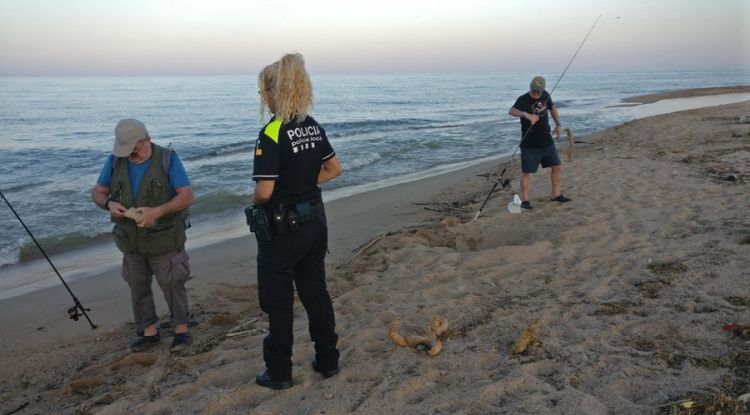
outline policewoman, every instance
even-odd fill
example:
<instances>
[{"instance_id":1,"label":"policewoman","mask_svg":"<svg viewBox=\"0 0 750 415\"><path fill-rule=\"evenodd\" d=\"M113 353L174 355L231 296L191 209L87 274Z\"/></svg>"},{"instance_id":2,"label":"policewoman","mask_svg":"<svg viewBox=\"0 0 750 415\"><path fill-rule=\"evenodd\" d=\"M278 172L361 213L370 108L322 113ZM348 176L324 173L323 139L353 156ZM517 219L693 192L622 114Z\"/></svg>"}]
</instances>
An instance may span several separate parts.
<instances>
[{"instance_id":1,"label":"policewoman","mask_svg":"<svg viewBox=\"0 0 750 415\"><path fill-rule=\"evenodd\" d=\"M313 104L313 89L302 54L288 54L262 70L258 78L261 118L270 111L272 119L261 129L255 148L253 176L256 186L253 196L255 223L250 224L258 242L257 269L259 303L262 310L269 315L269 332L263 343L263 354L266 370L256 375L256 384L273 389L285 389L292 386L293 309L294 286L308 315L310 336L315 345L315 356L311 367L325 377L333 376L339 372L339 355L332 302L326 286L324 260L327 250L327 225L319 185L340 175L342 169L322 127L308 114Z\"/></svg>"}]
</instances>

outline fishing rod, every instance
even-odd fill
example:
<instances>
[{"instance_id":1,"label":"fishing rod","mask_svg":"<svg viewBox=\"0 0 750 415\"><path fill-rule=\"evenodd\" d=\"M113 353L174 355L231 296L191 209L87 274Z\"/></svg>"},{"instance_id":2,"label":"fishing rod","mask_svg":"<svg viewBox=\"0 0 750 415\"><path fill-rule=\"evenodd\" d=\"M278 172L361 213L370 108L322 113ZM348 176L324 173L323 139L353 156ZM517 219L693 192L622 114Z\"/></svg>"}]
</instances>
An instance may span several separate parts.
<instances>
[{"instance_id":1,"label":"fishing rod","mask_svg":"<svg viewBox=\"0 0 750 415\"><path fill-rule=\"evenodd\" d=\"M31 238L46 259L65 287L73 299L74 301L74 306L66 309L70 319L77 321L83 315L94 330L98 327L94 324L93 324L87 313L91 309L84 308L72 291L55 266L52 262L47 254L18 214L0 189L0 195Z\"/></svg>"},{"instance_id":2,"label":"fishing rod","mask_svg":"<svg viewBox=\"0 0 750 415\"><path fill-rule=\"evenodd\" d=\"M499 184L501 184L503 189L510 187L510 179L504 178L505 173L510 164L514 161L515 156L525 139L534 127L531 125L523 136L511 157L503 168L497 180L495 180L494 184L472 221L476 221L480 215L484 207ZM598 17L587 33L583 40L566 66L549 94L552 95L574 60L603 15L599 15Z\"/></svg>"}]
</instances>

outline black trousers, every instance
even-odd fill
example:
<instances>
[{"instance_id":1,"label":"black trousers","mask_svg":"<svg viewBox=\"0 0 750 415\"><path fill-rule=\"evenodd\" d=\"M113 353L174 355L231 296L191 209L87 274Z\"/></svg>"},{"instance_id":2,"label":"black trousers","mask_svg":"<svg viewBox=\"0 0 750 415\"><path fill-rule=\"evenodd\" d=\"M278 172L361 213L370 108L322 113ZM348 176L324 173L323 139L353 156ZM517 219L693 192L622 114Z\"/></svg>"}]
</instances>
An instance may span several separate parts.
<instances>
[{"instance_id":1,"label":"black trousers","mask_svg":"<svg viewBox=\"0 0 750 415\"><path fill-rule=\"evenodd\" d=\"M260 307L269 317L269 333L265 338L263 344L263 355L269 375L274 380L290 380L292 372L293 318L294 286L307 313L311 338L315 345L315 358L319 369L328 370L338 367L339 352L336 347L338 337L335 331L335 319L331 299L326 287L324 259L327 251L327 226L324 213L295 231L281 235L274 233L272 242L265 244L258 243L257 265L258 269L258 290Z\"/></svg>"}]
</instances>

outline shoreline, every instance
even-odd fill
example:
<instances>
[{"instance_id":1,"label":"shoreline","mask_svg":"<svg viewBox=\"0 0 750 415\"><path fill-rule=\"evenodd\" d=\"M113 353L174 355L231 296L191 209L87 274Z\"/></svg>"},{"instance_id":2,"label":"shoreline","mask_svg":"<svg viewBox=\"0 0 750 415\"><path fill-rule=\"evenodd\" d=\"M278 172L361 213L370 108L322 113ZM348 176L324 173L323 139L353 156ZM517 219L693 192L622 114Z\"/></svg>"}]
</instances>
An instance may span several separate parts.
<instances>
[{"instance_id":1,"label":"shoreline","mask_svg":"<svg viewBox=\"0 0 750 415\"><path fill-rule=\"evenodd\" d=\"M659 101L680 98L690 98L717 95L741 93L750 93L750 85L734 85L736 86L697 88L684 90L668 91L660 93L650 94L624 98L621 102L639 105L651 104Z\"/></svg>"},{"instance_id":2,"label":"shoreline","mask_svg":"<svg viewBox=\"0 0 750 415\"><path fill-rule=\"evenodd\" d=\"M630 106L633 118L638 119L666 113L738 102L750 99L750 85L741 86L704 88L666 92L622 99L623 102L644 102ZM117 266L120 256L110 238L100 236L98 240L104 243L89 242L82 246L56 250L48 253L66 281L74 281L91 277ZM59 280L40 252L32 259L0 267L0 301L61 284ZM323 192L324 201L328 202L406 183L425 180L487 163L506 161L512 152L475 160L435 167L428 170L382 180L375 183L350 186ZM234 212L227 210L220 212L216 218L194 223L194 229L188 232L187 250L198 249L230 239L240 238L248 234L241 209ZM37 250L35 245L28 249Z\"/></svg>"},{"instance_id":3,"label":"shoreline","mask_svg":"<svg viewBox=\"0 0 750 415\"><path fill-rule=\"evenodd\" d=\"M563 189L574 201L562 205L548 201L548 173L541 171L531 184L532 211L510 215L505 206L518 186L518 159L510 170L513 190L495 192L477 222L470 221L499 173L497 160L429 178L328 201L330 254L327 259L328 282L335 306L343 372L324 381L308 367L313 354L304 313L296 304L293 389L275 393L253 385L252 376L262 365L261 348L265 318L258 307L255 289L254 241L249 233L190 251L194 278L188 285L191 306L200 324L194 328L195 343L187 355L173 356L163 346L152 353L156 363L113 371L109 365L127 355L125 346L132 333L129 297L116 267L70 284L100 329L91 331L85 321L71 322L63 312L73 302L63 288L53 287L0 301L0 320L8 333L2 343L3 407L39 412L94 411L113 414L138 412L193 411L212 414L309 412L344 413L466 412L577 413L655 413L659 406L688 399L700 403L695 391L717 388L736 397L738 391L721 383L728 375L750 384L731 369L745 361L740 342L721 330L722 323L750 323L749 225L746 214L750 148L738 148L737 137L750 137L750 127L739 120L750 104L706 108L637 120L586 136L587 144L578 145L572 163L564 160ZM443 352L433 359L393 345L387 338L389 322L402 317L405 331L421 329L435 312L448 315L450 325ZM508 352L518 334L536 317L544 321L538 346L517 357ZM244 321L252 327L244 336L228 338L226 332ZM728 171L738 175L733 183L721 178ZM157 293L159 313L166 310Z\"/></svg>"}]
</instances>

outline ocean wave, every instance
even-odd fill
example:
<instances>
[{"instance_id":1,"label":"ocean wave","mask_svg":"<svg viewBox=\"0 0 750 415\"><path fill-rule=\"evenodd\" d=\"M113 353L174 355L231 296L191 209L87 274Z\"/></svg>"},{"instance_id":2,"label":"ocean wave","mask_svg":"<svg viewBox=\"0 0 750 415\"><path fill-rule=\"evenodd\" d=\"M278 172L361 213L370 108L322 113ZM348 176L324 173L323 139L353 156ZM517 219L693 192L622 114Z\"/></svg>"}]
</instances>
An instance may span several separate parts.
<instances>
[{"instance_id":1,"label":"ocean wave","mask_svg":"<svg viewBox=\"0 0 750 415\"><path fill-rule=\"evenodd\" d=\"M111 232L89 233L74 232L65 234L46 237L36 239L48 255L54 255L60 253L69 252L84 247L93 245L111 239ZM18 261L21 262L44 257L42 253L32 240L23 244L18 251Z\"/></svg>"},{"instance_id":2,"label":"ocean wave","mask_svg":"<svg viewBox=\"0 0 750 415\"><path fill-rule=\"evenodd\" d=\"M213 148L209 151L203 153L190 156L182 157L182 161L194 161L229 155L243 153L249 153L254 149L255 141L251 141L247 140L247 141L231 143Z\"/></svg>"},{"instance_id":3,"label":"ocean wave","mask_svg":"<svg viewBox=\"0 0 750 415\"><path fill-rule=\"evenodd\" d=\"M578 97L574 99L559 99L561 100L554 99L555 106L559 108L576 107L592 105L603 101L600 97Z\"/></svg>"},{"instance_id":4,"label":"ocean wave","mask_svg":"<svg viewBox=\"0 0 750 415\"><path fill-rule=\"evenodd\" d=\"M20 247L16 246L5 246L0 248L0 268L7 265L12 265L18 263L19 257Z\"/></svg>"},{"instance_id":5,"label":"ocean wave","mask_svg":"<svg viewBox=\"0 0 750 415\"><path fill-rule=\"evenodd\" d=\"M364 155L361 157L356 158L342 162L342 167L346 170L355 170L374 163L383 158L379 153L370 153Z\"/></svg>"},{"instance_id":6,"label":"ocean wave","mask_svg":"<svg viewBox=\"0 0 750 415\"><path fill-rule=\"evenodd\" d=\"M10 194L19 191L27 191L31 189L48 185L54 183L53 181L49 180L43 180L41 181L14 185L1 189L6 194Z\"/></svg>"},{"instance_id":7,"label":"ocean wave","mask_svg":"<svg viewBox=\"0 0 750 415\"><path fill-rule=\"evenodd\" d=\"M196 217L205 214L219 212L243 206L251 203L253 196L249 193L236 193L228 191L216 191L198 197L190 209L191 216Z\"/></svg>"},{"instance_id":8,"label":"ocean wave","mask_svg":"<svg viewBox=\"0 0 750 415\"><path fill-rule=\"evenodd\" d=\"M328 123L324 125L329 138L335 138L364 133L400 130L406 127L412 128L418 126L422 126L431 124L435 122L434 120L417 118L402 118L398 119L381 119L357 121L337 122Z\"/></svg>"}]
</instances>

